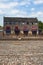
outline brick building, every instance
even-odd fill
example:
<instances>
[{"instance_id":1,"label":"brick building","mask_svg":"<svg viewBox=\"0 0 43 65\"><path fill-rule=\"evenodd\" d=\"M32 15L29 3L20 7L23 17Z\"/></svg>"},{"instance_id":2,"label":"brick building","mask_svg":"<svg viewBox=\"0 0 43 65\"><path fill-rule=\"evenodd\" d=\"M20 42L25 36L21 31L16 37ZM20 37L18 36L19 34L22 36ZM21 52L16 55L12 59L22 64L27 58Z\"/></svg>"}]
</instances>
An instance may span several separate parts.
<instances>
[{"instance_id":1,"label":"brick building","mask_svg":"<svg viewBox=\"0 0 43 65\"><path fill-rule=\"evenodd\" d=\"M23 34L24 31L28 31L29 34L31 30L32 35L33 34L37 34L38 26L38 22L37 18L28 18L16 17L4 17L4 34L15 34L15 29L19 30L21 34L21 31Z\"/></svg>"}]
</instances>

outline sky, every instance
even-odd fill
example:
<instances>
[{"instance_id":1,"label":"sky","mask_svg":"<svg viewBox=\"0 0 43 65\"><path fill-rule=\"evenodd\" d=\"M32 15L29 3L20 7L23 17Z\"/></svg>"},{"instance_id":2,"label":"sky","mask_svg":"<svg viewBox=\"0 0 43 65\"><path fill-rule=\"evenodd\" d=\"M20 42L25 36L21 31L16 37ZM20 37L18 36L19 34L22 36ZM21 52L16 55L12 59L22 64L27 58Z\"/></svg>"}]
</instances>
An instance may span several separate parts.
<instances>
[{"instance_id":1,"label":"sky","mask_svg":"<svg viewBox=\"0 0 43 65\"><path fill-rule=\"evenodd\" d=\"M33 18L37 17L39 19L37 20L43 21L43 0L0 0L0 25L4 26L3 25L3 20L4 18L2 17L26 17Z\"/></svg>"}]
</instances>

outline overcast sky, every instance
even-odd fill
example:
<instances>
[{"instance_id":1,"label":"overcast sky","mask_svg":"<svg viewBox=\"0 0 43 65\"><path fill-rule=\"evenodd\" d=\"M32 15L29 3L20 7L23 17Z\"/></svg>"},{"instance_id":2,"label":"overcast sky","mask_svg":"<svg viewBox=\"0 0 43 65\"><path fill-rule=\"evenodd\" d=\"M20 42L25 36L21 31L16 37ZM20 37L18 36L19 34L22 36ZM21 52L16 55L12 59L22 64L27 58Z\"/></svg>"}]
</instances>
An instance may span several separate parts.
<instances>
[{"instance_id":1,"label":"overcast sky","mask_svg":"<svg viewBox=\"0 0 43 65\"><path fill-rule=\"evenodd\" d=\"M43 0L0 0L0 25L3 25L3 18L4 16L11 17L37 17L39 21L40 20L43 21Z\"/></svg>"}]
</instances>

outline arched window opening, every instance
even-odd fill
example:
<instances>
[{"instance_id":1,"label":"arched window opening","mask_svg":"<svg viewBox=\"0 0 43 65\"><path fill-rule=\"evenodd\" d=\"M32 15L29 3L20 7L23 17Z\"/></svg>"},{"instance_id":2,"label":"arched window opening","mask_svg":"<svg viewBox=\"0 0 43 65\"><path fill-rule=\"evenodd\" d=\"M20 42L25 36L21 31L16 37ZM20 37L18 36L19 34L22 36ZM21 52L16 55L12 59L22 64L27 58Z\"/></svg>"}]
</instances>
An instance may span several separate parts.
<instances>
[{"instance_id":1,"label":"arched window opening","mask_svg":"<svg viewBox=\"0 0 43 65\"><path fill-rule=\"evenodd\" d=\"M10 26L6 26L6 34L11 34L11 30Z\"/></svg>"},{"instance_id":2,"label":"arched window opening","mask_svg":"<svg viewBox=\"0 0 43 65\"><path fill-rule=\"evenodd\" d=\"M28 35L28 31L29 31L27 26L24 26L23 31L24 35L28 36L26 35Z\"/></svg>"},{"instance_id":3,"label":"arched window opening","mask_svg":"<svg viewBox=\"0 0 43 65\"><path fill-rule=\"evenodd\" d=\"M16 35L19 35L20 31L19 27L16 25L14 30Z\"/></svg>"}]
</instances>

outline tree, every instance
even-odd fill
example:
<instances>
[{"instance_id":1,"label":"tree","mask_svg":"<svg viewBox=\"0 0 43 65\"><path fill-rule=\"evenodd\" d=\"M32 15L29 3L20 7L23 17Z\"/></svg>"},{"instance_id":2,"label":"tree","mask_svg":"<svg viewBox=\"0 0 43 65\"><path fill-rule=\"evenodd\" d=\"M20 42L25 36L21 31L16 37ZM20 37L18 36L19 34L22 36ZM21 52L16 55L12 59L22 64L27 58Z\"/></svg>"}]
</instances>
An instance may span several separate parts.
<instances>
[{"instance_id":1,"label":"tree","mask_svg":"<svg viewBox=\"0 0 43 65\"><path fill-rule=\"evenodd\" d=\"M39 30L43 30L43 22L39 21L38 20L38 24Z\"/></svg>"}]
</instances>

